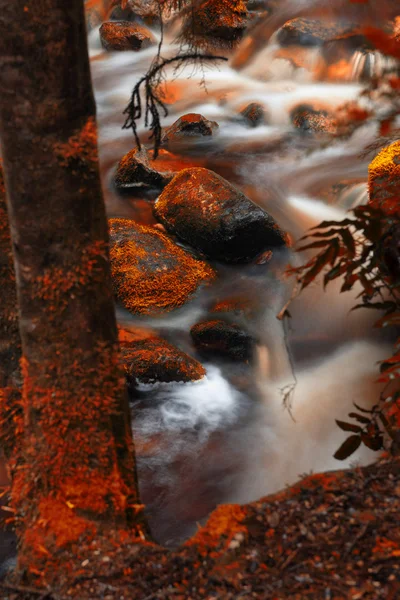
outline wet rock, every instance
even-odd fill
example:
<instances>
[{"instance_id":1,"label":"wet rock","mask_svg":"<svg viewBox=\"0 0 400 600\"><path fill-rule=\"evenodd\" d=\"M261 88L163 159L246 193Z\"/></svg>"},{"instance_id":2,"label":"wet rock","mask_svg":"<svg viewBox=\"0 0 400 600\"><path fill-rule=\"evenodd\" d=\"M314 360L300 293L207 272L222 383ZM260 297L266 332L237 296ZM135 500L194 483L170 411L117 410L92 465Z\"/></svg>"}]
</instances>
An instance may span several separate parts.
<instances>
[{"instance_id":1,"label":"wet rock","mask_svg":"<svg viewBox=\"0 0 400 600\"><path fill-rule=\"evenodd\" d=\"M286 244L286 236L271 216L223 178L209 170L201 168L192 168L183 170L175 176L155 203L155 214L167 230L213 259L231 263L249 261L269 247L280 246Z\"/></svg>"},{"instance_id":2,"label":"wet rock","mask_svg":"<svg viewBox=\"0 0 400 600\"><path fill-rule=\"evenodd\" d=\"M251 103L245 107L240 113L247 125L253 128L257 127L261 125L266 124L267 120L265 110L262 104L258 103Z\"/></svg>"},{"instance_id":3,"label":"wet rock","mask_svg":"<svg viewBox=\"0 0 400 600\"><path fill-rule=\"evenodd\" d=\"M215 135L219 128L218 124L214 121L211 121L199 114L193 113L189 113L181 117L172 125L165 130L161 140L162 144L167 145L174 142L178 142L188 137L209 137Z\"/></svg>"},{"instance_id":4,"label":"wet rock","mask_svg":"<svg viewBox=\"0 0 400 600\"><path fill-rule=\"evenodd\" d=\"M215 47L222 46L230 46L239 41L242 37L247 25L247 13L246 2L242 0L234 2L231 0L204 0L197 5L193 15L193 19L189 18L183 35L188 39L199 38L203 45L206 40L209 40L211 45Z\"/></svg>"},{"instance_id":5,"label":"wet rock","mask_svg":"<svg viewBox=\"0 0 400 600\"><path fill-rule=\"evenodd\" d=\"M312 47L321 46L327 40L332 39L338 35L339 31L337 23L331 22L329 23L319 20L300 18L296 18L286 22L277 33L277 40L281 46L288 47L286 46L299 45L305 47Z\"/></svg>"},{"instance_id":6,"label":"wet rock","mask_svg":"<svg viewBox=\"0 0 400 600\"><path fill-rule=\"evenodd\" d=\"M123 9L120 4L114 8L110 15L110 19L115 20L119 20L136 21L152 27L159 27L161 23L159 8L159 6L156 0L128 0Z\"/></svg>"},{"instance_id":7,"label":"wet rock","mask_svg":"<svg viewBox=\"0 0 400 600\"><path fill-rule=\"evenodd\" d=\"M209 320L197 324L192 327L190 332L194 343L197 349L201 354L219 356L237 361L248 361L252 359L255 347L255 342L251 335L235 324L229 323L223 320Z\"/></svg>"},{"instance_id":8,"label":"wet rock","mask_svg":"<svg viewBox=\"0 0 400 600\"><path fill-rule=\"evenodd\" d=\"M109 223L110 229L110 254L114 294L125 308L133 313L146 315L167 312L184 305L198 289L201 284L209 283L215 276L213 269L204 261L195 259L191 254L174 244L168 236L154 228L143 226L129 219L111 219Z\"/></svg>"},{"instance_id":9,"label":"wet rock","mask_svg":"<svg viewBox=\"0 0 400 600\"><path fill-rule=\"evenodd\" d=\"M157 195L172 179L175 173L161 172L157 171L154 167L155 161L151 161L150 156L146 148L142 147L140 151L136 148L127 153L119 162L114 180L116 188L121 192L136 195Z\"/></svg>"},{"instance_id":10,"label":"wet rock","mask_svg":"<svg viewBox=\"0 0 400 600\"><path fill-rule=\"evenodd\" d=\"M106 50L113 51L137 51L145 49L156 44L156 39L152 32L145 27L128 21L109 21L102 24L100 28L100 37L102 45Z\"/></svg>"},{"instance_id":11,"label":"wet rock","mask_svg":"<svg viewBox=\"0 0 400 600\"><path fill-rule=\"evenodd\" d=\"M329 41L341 38L346 38L350 39L358 34L357 26L352 23L347 23L339 24L338 22L304 18L296 18L286 22L277 33L277 39L281 46L285 47L290 46L297 45L305 47L316 47L321 46Z\"/></svg>"},{"instance_id":12,"label":"wet rock","mask_svg":"<svg viewBox=\"0 0 400 600\"><path fill-rule=\"evenodd\" d=\"M334 134L337 130L337 124L334 118L326 110L313 108L311 105L305 104L300 104L292 109L290 116L292 122L295 127L306 133L312 133L321 132Z\"/></svg>"},{"instance_id":13,"label":"wet rock","mask_svg":"<svg viewBox=\"0 0 400 600\"><path fill-rule=\"evenodd\" d=\"M121 347L122 360L129 387L134 389L139 383L174 382L188 382L200 380L205 376L206 372L203 366L197 361L166 341L157 337L126 343Z\"/></svg>"}]
</instances>

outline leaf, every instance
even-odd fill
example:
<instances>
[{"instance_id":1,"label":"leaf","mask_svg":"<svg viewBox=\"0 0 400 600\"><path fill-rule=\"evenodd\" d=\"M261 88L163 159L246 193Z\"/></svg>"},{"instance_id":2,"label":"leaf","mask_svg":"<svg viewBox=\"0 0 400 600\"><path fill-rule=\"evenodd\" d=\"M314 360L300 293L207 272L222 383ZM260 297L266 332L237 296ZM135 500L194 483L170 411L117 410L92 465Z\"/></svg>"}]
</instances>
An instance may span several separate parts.
<instances>
[{"instance_id":1,"label":"leaf","mask_svg":"<svg viewBox=\"0 0 400 600\"><path fill-rule=\"evenodd\" d=\"M301 290L302 290L310 284L330 260L331 256L331 249L332 248L328 247L325 252L317 256L313 265L305 274L302 279L302 283Z\"/></svg>"},{"instance_id":2,"label":"leaf","mask_svg":"<svg viewBox=\"0 0 400 600\"><path fill-rule=\"evenodd\" d=\"M354 402L353 403L354 405L359 411L367 414L371 414L372 412L371 410L363 408L358 405Z\"/></svg>"},{"instance_id":3,"label":"leaf","mask_svg":"<svg viewBox=\"0 0 400 600\"><path fill-rule=\"evenodd\" d=\"M307 244L296 249L297 252L300 252L309 249L315 248L319 248L326 247L329 243L330 245L330 240L327 240L323 241L319 241L308 244Z\"/></svg>"},{"instance_id":4,"label":"leaf","mask_svg":"<svg viewBox=\"0 0 400 600\"><path fill-rule=\"evenodd\" d=\"M366 417L362 416L364 415L360 415L357 413L351 412L350 414L349 412L349 417L356 419L359 422L365 424L369 424L370 422L370 418Z\"/></svg>"},{"instance_id":5,"label":"leaf","mask_svg":"<svg viewBox=\"0 0 400 600\"><path fill-rule=\"evenodd\" d=\"M345 219L341 221L324 221L319 224L319 225L311 227L310 230L312 230L323 229L329 227L342 227L346 225L354 225L354 220L352 219Z\"/></svg>"},{"instance_id":6,"label":"leaf","mask_svg":"<svg viewBox=\"0 0 400 600\"><path fill-rule=\"evenodd\" d=\"M396 434L386 417L381 411L379 414L379 417L382 423L388 434L391 438L393 440L395 440L396 436Z\"/></svg>"},{"instance_id":7,"label":"leaf","mask_svg":"<svg viewBox=\"0 0 400 600\"><path fill-rule=\"evenodd\" d=\"M383 447L383 436L380 435L371 437L367 434L363 433L361 436L361 439L365 446L374 451L378 451L382 449Z\"/></svg>"},{"instance_id":8,"label":"leaf","mask_svg":"<svg viewBox=\"0 0 400 600\"><path fill-rule=\"evenodd\" d=\"M360 426L342 421L338 420L335 420L338 427L344 431L348 431L356 433L359 433L363 430Z\"/></svg>"},{"instance_id":9,"label":"leaf","mask_svg":"<svg viewBox=\"0 0 400 600\"><path fill-rule=\"evenodd\" d=\"M360 304L354 306L351 310L355 310L359 308L366 308L380 310L392 311L396 309L396 305L395 303L390 301L385 301L387 302L377 302L373 303L371 302L367 302Z\"/></svg>"},{"instance_id":10,"label":"leaf","mask_svg":"<svg viewBox=\"0 0 400 600\"><path fill-rule=\"evenodd\" d=\"M350 232L347 228L344 228L339 232L351 258L354 258L356 251L355 246L355 242Z\"/></svg>"},{"instance_id":11,"label":"leaf","mask_svg":"<svg viewBox=\"0 0 400 600\"><path fill-rule=\"evenodd\" d=\"M324 276L324 280L323 284L325 288L330 281L332 281L342 275L347 269L347 265L344 263L345 264L340 263L334 267Z\"/></svg>"},{"instance_id":12,"label":"leaf","mask_svg":"<svg viewBox=\"0 0 400 600\"><path fill-rule=\"evenodd\" d=\"M345 440L338 450L334 453L334 458L338 460L345 460L355 452L359 447L361 443L361 437L358 435L352 435Z\"/></svg>"},{"instance_id":13,"label":"leaf","mask_svg":"<svg viewBox=\"0 0 400 600\"><path fill-rule=\"evenodd\" d=\"M354 274L348 273L345 278L345 280L341 288L340 292L350 291L352 288L354 284L358 279L359 278L357 274Z\"/></svg>"},{"instance_id":14,"label":"leaf","mask_svg":"<svg viewBox=\"0 0 400 600\"><path fill-rule=\"evenodd\" d=\"M389 314L391 315L386 315L377 321L374 325L374 327L385 327L390 325L394 325L399 326L400 324L400 312L396 312L394 313Z\"/></svg>"}]
</instances>

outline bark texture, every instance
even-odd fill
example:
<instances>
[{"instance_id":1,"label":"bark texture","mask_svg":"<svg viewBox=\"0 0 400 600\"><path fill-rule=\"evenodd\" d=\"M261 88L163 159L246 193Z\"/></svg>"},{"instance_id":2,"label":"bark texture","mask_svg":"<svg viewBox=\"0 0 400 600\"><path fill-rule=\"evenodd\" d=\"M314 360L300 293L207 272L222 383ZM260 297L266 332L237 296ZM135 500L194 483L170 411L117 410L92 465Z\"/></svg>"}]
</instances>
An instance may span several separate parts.
<instances>
[{"instance_id":1,"label":"bark texture","mask_svg":"<svg viewBox=\"0 0 400 600\"><path fill-rule=\"evenodd\" d=\"M7 212L4 180L1 159L0 162L0 283L1 287L0 304L0 464L3 453L10 459L15 443L15 436L20 415L20 396L19 392L20 380L19 360L21 353L21 347L18 326L18 316L14 269L11 245L10 232Z\"/></svg>"},{"instance_id":2,"label":"bark texture","mask_svg":"<svg viewBox=\"0 0 400 600\"><path fill-rule=\"evenodd\" d=\"M0 128L16 275L22 346L24 432L22 451L24 467L19 469L13 483L13 501L17 511L20 540L19 570L46 581L46 560L67 549L73 554L82 536L95 535L111 526L123 529L136 522L136 535L143 538L142 525L135 515L142 510L138 502L133 447L126 391L120 367L109 263L107 224L98 170L95 112L86 42L83 0L0 0Z\"/></svg>"}]
</instances>

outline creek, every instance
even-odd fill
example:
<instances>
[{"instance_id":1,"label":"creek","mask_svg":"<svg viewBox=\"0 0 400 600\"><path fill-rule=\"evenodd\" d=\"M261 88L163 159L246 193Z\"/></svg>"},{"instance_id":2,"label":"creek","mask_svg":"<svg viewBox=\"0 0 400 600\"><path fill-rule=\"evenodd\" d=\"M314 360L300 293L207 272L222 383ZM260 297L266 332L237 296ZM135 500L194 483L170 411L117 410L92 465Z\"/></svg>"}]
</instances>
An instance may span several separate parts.
<instances>
[{"instance_id":1,"label":"creek","mask_svg":"<svg viewBox=\"0 0 400 600\"><path fill-rule=\"evenodd\" d=\"M370 331L375 316L361 311L350 312L357 293L340 294L336 284L325 293L317 282L309 287L291 306L292 317L286 339L283 323L275 318L290 295L292 283L283 276L288 261L296 263L305 258L286 249L276 251L268 264L232 266L217 264L219 279L183 308L156 318L135 317L118 308L118 318L124 328L149 327L194 357L189 328L206 315L211 302L238 295L253 305L252 319L240 316L245 326L258 340L256 362L247 370L222 361L206 361L207 375L202 381L190 384L168 384L140 387L132 408L140 489L154 536L161 543L173 547L193 533L217 504L229 502L248 502L292 484L301 474L340 468L356 462L363 465L376 459L374 454L364 447L344 463L332 457L346 435L336 427L334 419L345 419L354 401L366 407L373 405L379 393L375 382L377 361L389 352L385 341ZM275 34L260 51L248 57L242 69L235 68L239 51L230 53L229 61L202 71L188 67L177 72L168 71L164 90L169 112L162 125L168 126L185 113L198 113L219 123L219 133L210 143L193 138L173 149L176 156L192 166L205 166L226 178L255 202L267 210L295 241L323 219L342 219L348 209L367 201L368 158L361 153L377 136L377 125L370 122L347 137L335 137L325 132L303 132L293 127L290 111L301 103L329 112L358 97L367 79L388 65L378 52L352 51L340 65L322 64L319 49L281 48ZM135 82L146 72L155 56L156 47L137 52L104 52L101 47L97 28L89 36L93 81L98 110L100 161L108 216L130 217L148 225L156 223L149 200L119 196L112 185L118 160L135 145L131 131L122 130L123 114ZM238 112L251 101L263 104L268 123L252 129L238 119ZM162 53L166 58L177 53L173 27L166 31ZM282 389L293 382L292 357L296 379L291 412L284 408ZM144 144L149 140L143 122L138 129Z\"/></svg>"}]
</instances>

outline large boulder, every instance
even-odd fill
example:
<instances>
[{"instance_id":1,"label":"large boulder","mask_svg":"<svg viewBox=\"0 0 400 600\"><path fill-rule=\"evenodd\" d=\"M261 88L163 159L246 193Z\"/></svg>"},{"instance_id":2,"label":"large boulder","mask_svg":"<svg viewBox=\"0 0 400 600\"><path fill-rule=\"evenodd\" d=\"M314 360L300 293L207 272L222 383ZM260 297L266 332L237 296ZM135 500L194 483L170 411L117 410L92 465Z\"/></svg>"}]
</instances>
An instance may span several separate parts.
<instances>
[{"instance_id":1,"label":"large boulder","mask_svg":"<svg viewBox=\"0 0 400 600\"><path fill-rule=\"evenodd\" d=\"M181 117L164 131L161 141L163 145L181 141L188 137L194 137L198 138L205 137L210 137L216 133L219 128L218 123L209 120L200 114L192 113L188 113Z\"/></svg>"},{"instance_id":2,"label":"large boulder","mask_svg":"<svg viewBox=\"0 0 400 600\"><path fill-rule=\"evenodd\" d=\"M201 354L215 356L219 356L237 361L248 361L252 359L255 347L255 341L252 336L238 325L218 319L205 321L198 323L192 327L190 332L194 343L197 349Z\"/></svg>"},{"instance_id":3,"label":"large boulder","mask_svg":"<svg viewBox=\"0 0 400 600\"><path fill-rule=\"evenodd\" d=\"M122 360L128 383L129 388L135 388L139 383L146 384L160 382L164 383L173 382L188 382L200 380L205 376L206 372L203 366L197 361L166 341L157 337L122 344L121 350Z\"/></svg>"},{"instance_id":4,"label":"large boulder","mask_svg":"<svg viewBox=\"0 0 400 600\"><path fill-rule=\"evenodd\" d=\"M180 171L166 187L155 203L155 214L167 229L178 237L213 259L231 263L250 261L267 248L285 245L286 236L271 216L264 210L255 204L227 181L212 171L202 168L191 168Z\"/></svg>"},{"instance_id":5,"label":"large boulder","mask_svg":"<svg viewBox=\"0 0 400 600\"><path fill-rule=\"evenodd\" d=\"M100 28L100 37L102 45L107 51L137 51L145 49L156 44L156 39L153 33L145 27L128 21L106 21Z\"/></svg>"},{"instance_id":6,"label":"large boulder","mask_svg":"<svg viewBox=\"0 0 400 600\"><path fill-rule=\"evenodd\" d=\"M126 309L135 314L149 315L170 311L185 304L201 285L211 281L215 276L213 269L204 261L195 259L191 254L174 244L169 237L154 228L143 226L129 219L111 219L109 223L110 229L110 251L113 286L116 297Z\"/></svg>"},{"instance_id":7,"label":"large boulder","mask_svg":"<svg viewBox=\"0 0 400 600\"><path fill-rule=\"evenodd\" d=\"M116 188L121 192L136 195L157 195L173 177L173 173L160 172L154 168L154 161L151 165L151 159L148 152L144 146L139 150L135 148L123 156L118 165L114 180Z\"/></svg>"}]
</instances>

